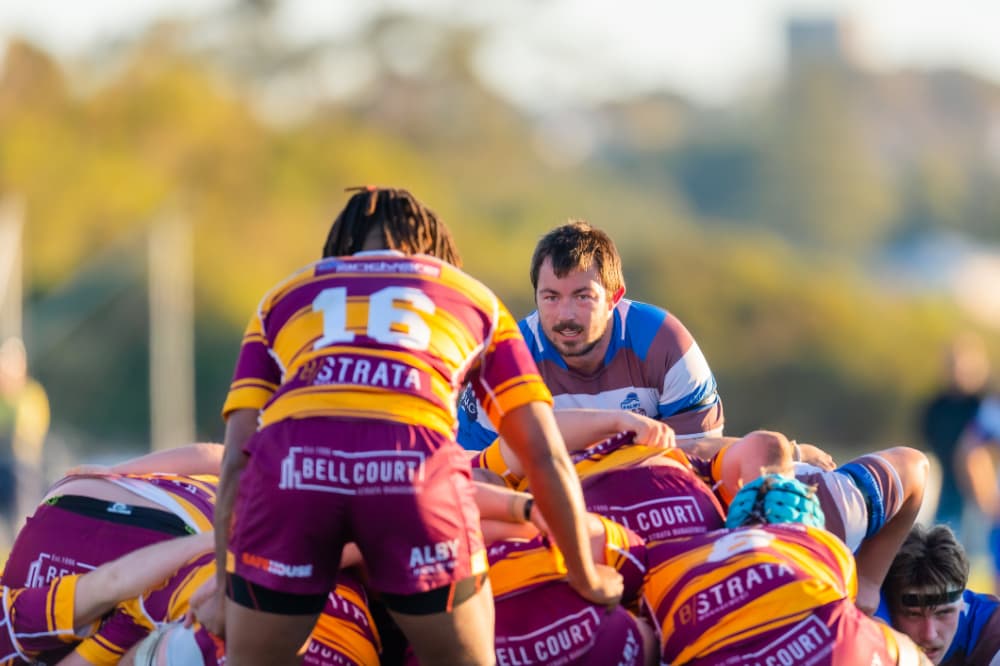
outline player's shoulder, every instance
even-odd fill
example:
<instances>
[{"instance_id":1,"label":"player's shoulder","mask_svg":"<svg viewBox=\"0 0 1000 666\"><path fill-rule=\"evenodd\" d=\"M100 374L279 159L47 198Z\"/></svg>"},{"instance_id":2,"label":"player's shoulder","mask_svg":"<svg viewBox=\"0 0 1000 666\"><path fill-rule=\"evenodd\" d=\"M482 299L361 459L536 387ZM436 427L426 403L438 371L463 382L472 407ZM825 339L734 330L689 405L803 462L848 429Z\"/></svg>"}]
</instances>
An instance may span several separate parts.
<instances>
[{"instance_id":1,"label":"player's shoulder","mask_svg":"<svg viewBox=\"0 0 1000 666\"><path fill-rule=\"evenodd\" d=\"M616 316L620 321L627 335L643 337L658 334L662 336L687 338L689 334L682 322L672 313L658 306L643 302L623 299L615 307Z\"/></svg>"}]
</instances>

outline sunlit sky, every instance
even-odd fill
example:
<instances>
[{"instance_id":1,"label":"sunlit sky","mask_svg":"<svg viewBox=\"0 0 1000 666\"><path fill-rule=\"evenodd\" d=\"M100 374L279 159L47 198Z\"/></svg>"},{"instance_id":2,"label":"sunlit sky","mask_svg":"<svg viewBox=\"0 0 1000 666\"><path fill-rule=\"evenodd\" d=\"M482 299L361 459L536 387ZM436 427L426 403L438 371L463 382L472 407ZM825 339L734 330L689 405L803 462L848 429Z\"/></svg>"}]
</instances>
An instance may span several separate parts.
<instances>
[{"instance_id":1,"label":"sunlit sky","mask_svg":"<svg viewBox=\"0 0 1000 666\"><path fill-rule=\"evenodd\" d=\"M667 88L705 103L724 103L781 71L785 17L839 15L852 21L856 41L867 63L880 71L905 66L966 68L1000 82L1000 41L995 34L1000 22L1000 2L993 0L716 0L511 0L478 3L459 0L389 0L361 3L354 0L285 0L279 5L279 26L288 36L309 40L345 33L358 25L380 5L424 11L440 17L494 26L478 60L494 85L525 105L544 105L543 97L568 103L612 97L622 92ZM59 55L70 55L95 44L135 32L163 15L195 15L227 5L227 0L95 0L74 3L63 0L0 0L0 38L21 33Z\"/></svg>"}]
</instances>

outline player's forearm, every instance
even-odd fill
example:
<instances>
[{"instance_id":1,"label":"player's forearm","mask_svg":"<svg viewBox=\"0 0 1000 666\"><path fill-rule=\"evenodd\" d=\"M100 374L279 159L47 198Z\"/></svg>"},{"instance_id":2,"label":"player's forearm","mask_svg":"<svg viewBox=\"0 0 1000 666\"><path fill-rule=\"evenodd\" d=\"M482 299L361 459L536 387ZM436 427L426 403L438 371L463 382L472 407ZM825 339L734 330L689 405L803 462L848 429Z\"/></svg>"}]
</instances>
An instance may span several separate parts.
<instances>
[{"instance_id":1,"label":"player's forearm","mask_svg":"<svg viewBox=\"0 0 1000 666\"><path fill-rule=\"evenodd\" d=\"M232 412L227 420L223 458L215 509L214 520L216 537L215 550L218 579L220 583L220 589L225 589L226 563L230 523L241 476L247 461L246 455L242 451L244 445L256 431L257 411L245 409Z\"/></svg>"},{"instance_id":2,"label":"player's forearm","mask_svg":"<svg viewBox=\"0 0 1000 666\"><path fill-rule=\"evenodd\" d=\"M997 470L992 456L983 446L969 447L963 462L963 470L971 497L981 512L985 515L993 517L1000 515L1000 494L997 487Z\"/></svg>"},{"instance_id":3,"label":"player's forearm","mask_svg":"<svg viewBox=\"0 0 1000 666\"><path fill-rule=\"evenodd\" d=\"M476 491L475 500L480 512L481 520L496 520L506 522L528 522L529 517L524 515L527 504L531 498L531 494L518 492L502 487L479 482L475 482L474 487Z\"/></svg>"},{"instance_id":4,"label":"player's forearm","mask_svg":"<svg viewBox=\"0 0 1000 666\"><path fill-rule=\"evenodd\" d=\"M200 554L211 550L214 534L207 532L202 534L171 539L145 547L99 567L81 577L76 590L74 612L74 625L79 626L91 623L122 601L140 596L143 592L165 580L186 562Z\"/></svg>"},{"instance_id":5,"label":"player's forearm","mask_svg":"<svg viewBox=\"0 0 1000 666\"><path fill-rule=\"evenodd\" d=\"M525 467L535 501L550 530L551 535L562 552L571 578L580 581L591 581L596 579L587 529L585 508L579 482L550 409L544 403L531 403L515 410L506 416L501 424L501 431L504 438Z\"/></svg>"},{"instance_id":6,"label":"player's forearm","mask_svg":"<svg viewBox=\"0 0 1000 666\"><path fill-rule=\"evenodd\" d=\"M168 473L190 475L208 474L219 475L222 462L224 446L216 443L197 443L155 452L111 466L110 471L121 474Z\"/></svg>"},{"instance_id":7,"label":"player's forearm","mask_svg":"<svg viewBox=\"0 0 1000 666\"><path fill-rule=\"evenodd\" d=\"M556 422L565 442L567 450L574 451L581 450L600 440L627 429L629 424L627 417L629 413L619 410L608 410L576 408L554 410L554 414Z\"/></svg>"}]
</instances>

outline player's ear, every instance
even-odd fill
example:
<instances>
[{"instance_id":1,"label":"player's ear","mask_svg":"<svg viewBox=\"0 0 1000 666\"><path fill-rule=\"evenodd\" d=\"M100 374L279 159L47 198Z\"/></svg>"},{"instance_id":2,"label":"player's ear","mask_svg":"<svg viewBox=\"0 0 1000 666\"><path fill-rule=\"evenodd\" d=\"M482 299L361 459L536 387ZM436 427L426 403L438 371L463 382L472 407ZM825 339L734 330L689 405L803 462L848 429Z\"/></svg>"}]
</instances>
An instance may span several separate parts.
<instances>
[{"instance_id":1,"label":"player's ear","mask_svg":"<svg viewBox=\"0 0 1000 666\"><path fill-rule=\"evenodd\" d=\"M626 290L625 286L623 284L612 296L611 302L613 306L616 306L621 300L624 297Z\"/></svg>"}]
</instances>

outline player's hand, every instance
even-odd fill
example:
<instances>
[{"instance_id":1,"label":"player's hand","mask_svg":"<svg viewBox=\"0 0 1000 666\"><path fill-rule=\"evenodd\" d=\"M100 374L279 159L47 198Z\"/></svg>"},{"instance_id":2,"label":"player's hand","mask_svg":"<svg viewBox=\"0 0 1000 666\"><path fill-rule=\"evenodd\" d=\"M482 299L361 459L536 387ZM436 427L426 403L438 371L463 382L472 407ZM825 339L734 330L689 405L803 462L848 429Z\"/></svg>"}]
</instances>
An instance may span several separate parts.
<instances>
[{"instance_id":1,"label":"player's hand","mask_svg":"<svg viewBox=\"0 0 1000 666\"><path fill-rule=\"evenodd\" d=\"M196 621L200 623L210 632L221 638L225 636L225 597L224 592L218 585L217 576L212 576L192 593L189 602L189 610L185 617L184 626L189 627Z\"/></svg>"},{"instance_id":2,"label":"player's hand","mask_svg":"<svg viewBox=\"0 0 1000 666\"><path fill-rule=\"evenodd\" d=\"M665 423L636 413L623 411L620 431L631 431L635 433L634 443L657 449L668 449L676 447L675 433L671 427Z\"/></svg>"},{"instance_id":3,"label":"player's hand","mask_svg":"<svg viewBox=\"0 0 1000 666\"><path fill-rule=\"evenodd\" d=\"M836 468L836 463L832 456L820 448L811 444L795 443L799 450L799 460L830 472Z\"/></svg>"},{"instance_id":4,"label":"player's hand","mask_svg":"<svg viewBox=\"0 0 1000 666\"><path fill-rule=\"evenodd\" d=\"M604 564L594 564L595 574L594 580L578 581L570 577L569 581L574 590L584 598L594 603L606 606L610 608L615 606L620 602L624 589L624 582L620 573L612 567Z\"/></svg>"},{"instance_id":5,"label":"player's hand","mask_svg":"<svg viewBox=\"0 0 1000 666\"><path fill-rule=\"evenodd\" d=\"M538 530L542 535L546 535L550 534L549 528L545 519L538 507L537 504L533 504L530 513L530 521Z\"/></svg>"}]
</instances>

